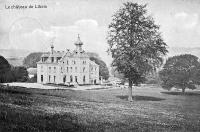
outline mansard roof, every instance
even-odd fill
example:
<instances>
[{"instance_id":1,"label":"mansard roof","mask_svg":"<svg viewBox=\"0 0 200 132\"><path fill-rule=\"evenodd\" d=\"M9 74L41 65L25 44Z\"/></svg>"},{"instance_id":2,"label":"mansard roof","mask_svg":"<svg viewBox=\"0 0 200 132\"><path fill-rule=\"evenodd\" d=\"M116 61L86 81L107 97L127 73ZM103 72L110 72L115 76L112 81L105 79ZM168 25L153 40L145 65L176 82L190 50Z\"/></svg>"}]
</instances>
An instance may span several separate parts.
<instances>
[{"instance_id":1,"label":"mansard roof","mask_svg":"<svg viewBox=\"0 0 200 132\"><path fill-rule=\"evenodd\" d=\"M53 44L51 47L51 52L44 53L41 57L41 60L37 63L51 63L51 57L55 57L56 59L56 61L58 63L64 59L65 57L74 58L89 58L89 56L82 48L83 43L80 39L80 37L78 34L78 38L76 42L75 41L76 48L73 52L69 52L71 51L67 49L66 51L55 51L54 48ZM57 61L58 60L57 58L59 58L59 61Z\"/></svg>"},{"instance_id":2,"label":"mansard roof","mask_svg":"<svg viewBox=\"0 0 200 132\"><path fill-rule=\"evenodd\" d=\"M84 51L84 50L80 52L75 50L74 50L70 57L83 58L89 58L88 54Z\"/></svg>"},{"instance_id":3,"label":"mansard roof","mask_svg":"<svg viewBox=\"0 0 200 132\"><path fill-rule=\"evenodd\" d=\"M60 58L62 58L58 61L62 61L65 57L74 58L89 58L89 56L85 51L79 52L78 53L75 49L73 52L71 52L68 50L66 51L54 51L53 54L49 52L45 53L41 56L41 59L38 63L51 63L51 57ZM42 58L46 58L43 62L42 62Z\"/></svg>"}]
</instances>

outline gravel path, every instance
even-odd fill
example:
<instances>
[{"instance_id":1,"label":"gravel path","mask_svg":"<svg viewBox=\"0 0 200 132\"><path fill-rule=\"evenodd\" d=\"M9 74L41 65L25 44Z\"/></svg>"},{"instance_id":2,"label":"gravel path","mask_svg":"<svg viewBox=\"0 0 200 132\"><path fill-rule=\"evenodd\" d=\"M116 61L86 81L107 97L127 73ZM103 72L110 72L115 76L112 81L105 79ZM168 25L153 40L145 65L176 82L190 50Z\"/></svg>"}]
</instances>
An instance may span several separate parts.
<instances>
[{"instance_id":1,"label":"gravel path","mask_svg":"<svg viewBox=\"0 0 200 132\"><path fill-rule=\"evenodd\" d=\"M28 88L32 88L45 89L64 89L79 90L85 90L92 89L96 89L101 88L106 86L96 85L82 86L78 86L75 88L68 88L63 86L57 87L59 86L53 86L45 85L37 83L26 83L14 82L12 83L4 83L4 85L8 85L7 84L11 86L19 86Z\"/></svg>"}]
</instances>

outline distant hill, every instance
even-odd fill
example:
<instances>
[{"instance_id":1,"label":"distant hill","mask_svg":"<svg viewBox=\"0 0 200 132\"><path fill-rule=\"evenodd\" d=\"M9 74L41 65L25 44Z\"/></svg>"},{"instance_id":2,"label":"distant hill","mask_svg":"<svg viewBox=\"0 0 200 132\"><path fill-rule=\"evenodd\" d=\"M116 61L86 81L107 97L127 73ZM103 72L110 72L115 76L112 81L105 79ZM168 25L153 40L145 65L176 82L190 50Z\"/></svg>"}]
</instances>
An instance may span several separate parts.
<instances>
[{"instance_id":1,"label":"distant hill","mask_svg":"<svg viewBox=\"0 0 200 132\"><path fill-rule=\"evenodd\" d=\"M19 66L23 65L23 60L30 52L31 54L31 51L19 49L0 49L0 55L4 56L11 65L15 66Z\"/></svg>"},{"instance_id":2,"label":"distant hill","mask_svg":"<svg viewBox=\"0 0 200 132\"><path fill-rule=\"evenodd\" d=\"M21 57L17 58L6 58L9 63L13 66L22 66L23 65L23 61L24 57Z\"/></svg>"},{"instance_id":3,"label":"distant hill","mask_svg":"<svg viewBox=\"0 0 200 132\"><path fill-rule=\"evenodd\" d=\"M28 56L32 52L28 50L14 49L0 49L0 55L4 56L8 61L11 65L16 66L23 65L23 59ZM200 47L191 48L185 47L171 47L167 50L169 50L169 54L168 52L167 57L170 57L175 55L184 54L191 54L196 56L200 58ZM90 55L97 56L95 57L99 58L99 56L93 53L87 53Z\"/></svg>"},{"instance_id":4,"label":"distant hill","mask_svg":"<svg viewBox=\"0 0 200 132\"><path fill-rule=\"evenodd\" d=\"M0 49L0 55L4 56L6 58L16 58L25 57L30 53L32 52L28 50L18 49Z\"/></svg>"},{"instance_id":5,"label":"distant hill","mask_svg":"<svg viewBox=\"0 0 200 132\"><path fill-rule=\"evenodd\" d=\"M176 55L185 54L191 54L196 56L200 58L200 47L189 48L187 47L171 47L168 49L169 51L167 55L169 57Z\"/></svg>"}]
</instances>

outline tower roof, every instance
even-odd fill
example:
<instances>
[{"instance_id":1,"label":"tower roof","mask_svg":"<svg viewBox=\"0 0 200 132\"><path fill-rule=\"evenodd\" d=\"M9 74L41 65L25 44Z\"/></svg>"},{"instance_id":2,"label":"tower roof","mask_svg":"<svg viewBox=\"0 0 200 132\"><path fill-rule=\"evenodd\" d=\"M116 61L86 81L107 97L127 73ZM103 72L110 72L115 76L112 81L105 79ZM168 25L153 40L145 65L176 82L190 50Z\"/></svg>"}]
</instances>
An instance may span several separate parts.
<instances>
[{"instance_id":1,"label":"tower roof","mask_svg":"<svg viewBox=\"0 0 200 132\"><path fill-rule=\"evenodd\" d=\"M80 39L79 33L78 36L76 43L75 41L75 45L83 45L83 43Z\"/></svg>"}]
</instances>

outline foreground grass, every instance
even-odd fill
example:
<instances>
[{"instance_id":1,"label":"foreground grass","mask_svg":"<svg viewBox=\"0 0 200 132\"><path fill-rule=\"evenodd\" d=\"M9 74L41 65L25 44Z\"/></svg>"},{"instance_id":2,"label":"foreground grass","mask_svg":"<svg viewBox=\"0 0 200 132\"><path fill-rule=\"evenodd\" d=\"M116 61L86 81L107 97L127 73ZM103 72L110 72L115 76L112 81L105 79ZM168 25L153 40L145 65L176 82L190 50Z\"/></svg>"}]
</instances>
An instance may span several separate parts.
<instances>
[{"instance_id":1,"label":"foreground grass","mask_svg":"<svg viewBox=\"0 0 200 132\"><path fill-rule=\"evenodd\" d=\"M200 131L200 96L198 93L185 95L173 95L173 93L166 92L156 86L147 85L142 88L136 88L134 91L134 102L128 103L125 89L116 89L94 90L83 91L61 90L50 90L28 89L20 87L8 87L0 86L0 131L114 131L179 131Z\"/></svg>"}]
</instances>

